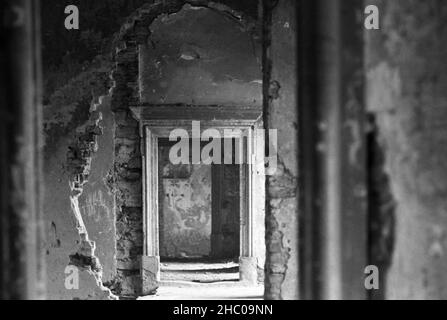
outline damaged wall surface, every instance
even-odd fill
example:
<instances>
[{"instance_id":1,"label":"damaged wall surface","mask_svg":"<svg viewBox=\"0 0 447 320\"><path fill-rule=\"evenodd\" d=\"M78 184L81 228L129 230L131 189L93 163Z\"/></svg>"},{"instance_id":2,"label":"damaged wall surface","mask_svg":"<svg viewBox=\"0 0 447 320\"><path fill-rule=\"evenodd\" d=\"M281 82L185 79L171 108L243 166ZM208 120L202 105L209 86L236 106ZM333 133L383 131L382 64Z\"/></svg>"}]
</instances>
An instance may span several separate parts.
<instances>
[{"instance_id":1,"label":"damaged wall surface","mask_svg":"<svg viewBox=\"0 0 447 320\"><path fill-rule=\"evenodd\" d=\"M160 257L164 257L191 258L209 256L211 251L211 222L212 218L211 189L211 165L172 165L169 159L169 153L170 147L160 146L159 151L159 192L160 196L159 203Z\"/></svg>"},{"instance_id":2,"label":"damaged wall surface","mask_svg":"<svg viewBox=\"0 0 447 320\"><path fill-rule=\"evenodd\" d=\"M52 30L45 37L46 47L44 56L46 69L45 118L46 145L45 154L45 206L47 263L52 267L47 269L50 297L67 299L80 298L111 298L110 293L101 286L105 283L120 297L137 297L141 292L138 259L142 254L143 233L142 228L142 200L140 139L137 122L131 116L128 107L141 102L246 105L262 105L262 85L260 31L256 23L258 12L258 1L221 1L244 13L240 14L223 5L206 1L189 1L201 7L183 6L187 1L172 1L153 2L149 1L135 1L130 4L115 4L118 16L107 16L112 22L105 27L85 21L84 25L91 30L73 38L65 34L59 35L62 45L71 42L69 53L47 40L56 36ZM66 290L64 286L65 268L68 264L83 266L92 272L91 282L83 284L84 288L77 292ZM104 11L103 5L79 0L72 3L94 15ZM45 20L46 29L50 30L64 19L64 15L51 17ZM132 14L119 31L114 29L118 21L139 5L144 5ZM111 47L116 48L113 52L114 65L110 64L108 53ZM61 2L47 1L44 6L63 6ZM113 112L115 129L111 130L109 111ZM98 98L107 94L112 87L111 97L98 102ZM154 40L149 37L149 27L154 20L153 30ZM92 48L80 55L80 47ZM99 49L104 55L95 59ZM112 70L112 84L108 79ZM116 246L113 240L116 228Z\"/></svg>"},{"instance_id":3,"label":"damaged wall surface","mask_svg":"<svg viewBox=\"0 0 447 320\"><path fill-rule=\"evenodd\" d=\"M376 1L367 2L381 7L381 31L368 33L366 54L367 60L367 104L369 111L375 115L379 134L379 139L385 155L385 168L390 180L391 190L396 202L395 221L395 238L394 251L386 283L386 298L391 299L446 299L445 272L447 266L446 251L447 214L446 210L447 178L447 110L445 106L447 87L447 72L445 60L447 53L447 46L445 41L447 34L447 2L432 0L424 1Z\"/></svg>"},{"instance_id":4,"label":"damaged wall surface","mask_svg":"<svg viewBox=\"0 0 447 320\"><path fill-rule=\"evenodd\" d=\"M90 237L96 244L96 254L98 258L103 266L103 281L106 283L113 281L116 272L115 247L115 228L114 197L108 184L109 174L113 167L113 136L114 126L113 115L110 109L110 97L106 96L98 106L97 110L101 115L101 119L100 126L103 133L97 137L98 151L93 154L91 163L90 174L86 183L84 184L83 191L79 198L79 203L80 211Z\"/></svg>"},{"instance_id":5,"label":"damaged wall surface","mask_svg":"<svg viewBox=\"0 0 447 320\"><path fill-rule=\"evenodd\" d=\"M262 99L261 51L259 38L255 37L253 26L244 26L235 17L202 7L192 7L187 5L180 11L170 15L161 15L150 25L151 33L150 41L141 48L141 102L158 104L163 103L176 103L206 105L261 105Z\"/></svg>"},{"instance_id":6,"label":"damaged wall surface","mask_svg":"<svg viewBox=\"0 0 447 320\"><path fill-rule=\"evenodd\" d=\"M113 298L107 290L102 287L103 282L114 288L116 271L115 251L115 222L113 186L113 176L108 173L113 167L113 115L111 111L110 98L105 97L100 104L97 98L107 95L112 84L109 78L112 67L110 54L114 35L130 13L151 0L117 1L113 2L76 0L71 1L47 0L41 2L43 38L44 108L45 141L44 160L44 182L45 186L44 213L46 236L44 247L46 255L48 299L88 299ZM80 16L83 32L67 32L63 26L65 18L64 9L68 4L77 6L83 14ZM63 273L69 264L78 266L83 270L79 290L67 290L64 285L67 274ZM80 238L80 220L89 236ZM80 182L73 193L69 184L73 186L75 181ZM95 243L96 249L92 255L92 239ZM80 170L84 174L83 178L78 176ZM69 148L76 153L68 154ZM98 281L100 272L103 278Z\"/></svg>"},{"instance_id":7,"label":"damaged wall surface","mask_svg":"<svg viewBox=\"0 0 447 320\"><path fill-rule=\"evenodd\" d=\"M297 143L298 138L297 96L297 50L296 35L297 29L296 0L279 0L274 7L272 1L265 1L264 12L265 19L264 24L264 73L264 126L269 129L277 129L278 145L277 149L278 163L277 169L273 174L266 177L266 243L267 251L265 269L265 298L270 299L298 299L298 216L297 181L298 169L297 156L298 152ZM269 144L266 140L266 149Z\"/></svg>"},{"instance_id":8,"label":"damaged wall surface","mask_svg":"<svg viewBox=\"0 0 447 320\"><path fill-rule=\"evenodd\" d=\"M273 146L266 137L266 157L276 152L278 156L278 169L264 176L263 168L254 168L255 191L259 191L250 204L256 211L253 249L261 276L265 257L265 298L270 299L299 299L298 287L307 280L298 278L298 188L303 172L298 172L298 133L302 134L298 122L297 71L297 0L263 0L262 37L258 9L259 1L151 0L116 1L44 0L43 4L45 93L44 98L44 208L45 240L43 244L47 268L47 297L51 299L100 299L133 298L149 292L142 290L140 258L143 254L142 142L139 124L130 113L129 106L175 104L186 108L190 105L264 106L263 127L277 130L279 146ZM445 283L447 224L447 152L446 70L447 3L439 0L371 0L366 3L380 6L380 29L366 33L367 108L375 131L368 132L373 141L369 190L355 183L359 178L342 170L329 177L324 173L323 183L329 182L335 200L348 200L339 217L359 217L364 208L350 205L367 195L380 216L367 230L355 220L343 219L326 221L335 234L317 234L315 248L325 242L342 242L345 254L335 267L319 264L326 277L308 278L324 286L335 281L346 292L364 291L357 266L364 262L355 249L372 252L376 262L384 265L380 275L386 299L447 299ZM213 203L213 179L216 168L193 169L188 180L167 174L161 180L162 195L170 194L161 207L180 219L181 243L196 237L185 231L190 223L201 232L196 250L161 247L162 255L213 255L213 248L223 256L225 241L236 232L237 193L230 185L236 184L236 168L228 179L224 176L219 202ZM319 42L322 35L312 33L323 25L331 34L324 34L324 61L314 69L332 84L321 98L327 105L346 104L342 112L362 107L363 80L351 83L351 76L363 78L360 40L347 30L357 28L360 12L350 11L348 19L345 10L355 1L320 0L311 32ZM341 157L326 157L342 167L355 166L363 170L360 154L364 136L361 115L337 114L333 117L337 131L330 131L334 139L328 141L342 144ZM81 15L82 32L67 33L61 26L64 20L63 6L77 4L86 15ZM3 164L20 164L19 191L37 189L36 181L23 174L25 161L17 161L15 148L12 154L2 157ZM67 266L79 271L79 289L67 289ZM362 242L372 229L378 247L369 248ZM227 224L214 225L213 206L220 206L219 216ZM21 141L12 143L2 138L2 150L28 144ZM13 125L16 110L8 110L2 124ZM26 255L12 255L11 265L23 266L18 261ZM168 224L163 224L162 237L173 233ZM317 142L309 147L324 153L325 146ZM260 186L264 179L267 194L265 201ZM188 198L174 206L171 198ZM263 145L255 148L256 157L265 150ZM317 198L318 205L326 206L329 200ZM328 123L319 123L317 130L324 131ZM37 199L22 199L21 206ZM330 2L333 7L343 10L325 10ZM315 176L319 178L320 168L315 165ZM336 64L350 59L354 64ZM188 189L193 194L184 197Z\"/></svg>"},{"instance_id":9,"label":"damaged wall surface","mask_svg":"<svg viewBox=\"0 0 447 320\"><path fill-rule=\"evenodd\" d=\"M160 145L159 150L159 207L160 257L190 258L199 257L226 258L237 258L239 254L239 235L240 231L239 210L240 189L239 184L239 165L172 165L169 159L170 146Z\"/></svg>"},{"instance_id":10,"label":"damaged wall surface","mask_svg":"<svg viewBox=\"0 0 447 320\"><path fill-rule=\"evenodd\" d=\"M106 186L107 173L111 167L110 154L112 150L112 125L109 99L95 100L108 92L108 64L98 60L96 67L74 79L67 85L58 90L50 97L49 104L45 108L45 129L44 170L45 191L44 214L46 233L45 249L47 264L48 297L60 299L92 299L113 298L109 290L102 286L102 280L109 281L113 278L115 272L113 234L115 226L113 199ZM66 268L69 264L78 268L80 272L80 282L78 291L66 289ZM95 246L100 252L102 266L95 254ZM91 177L91 169L96 170ZM89 223L87 228L85 222Z\"/></svg>"},{"instance_id":11,"label":"damaged wall surface","mask_svg":"<svg viewBox=\"0 0 447 320\"><path fill-rule=\"evenodd\" d=\"M253 19L236 13L224 6L206 1L189 1L204 7L209 5L211 9L197 8L185 5L185 1L177 1L172 0L149 4L136 11L122 27L118 37L115 58L116 65L112 74L114 82L111 105L115 116L115 159L113 179L114 190L116 194L117 236L117 292L121 297L136 297L142 292L140 271L138 261L143 252L141 155L138 123L131 116L129 106L137 105L143 102L160 104L164 103L199 104L204 103L238 105L243 104L260 105L262 99L261 70L259 33ZM158 42L153 43L149 28L156 19L157 29L153 31ZM225 49L226 56L216 55L219 48L223 48L223 44L232 50ZM245 62L243 68L239 64L231 59L241 59ZM233 44L233 36L232 32L237 35L238 47ZM205 28L197 28L198 21L206 22ZM212 85L204 84L203 79L212 80ZM216 39L217 34L224 34L218 43ZM234 67L241 67L246 74L242 74ZM208 91L205 97L199 84ZM189 41L175 37L180 34ZM164 33L165 28L170 31L169 35ZM182 33L188 29L190 34ZM178 80L183 79L180 87ZM226 15L234 15L232 19Z\"/></svg>"}]
</instances>

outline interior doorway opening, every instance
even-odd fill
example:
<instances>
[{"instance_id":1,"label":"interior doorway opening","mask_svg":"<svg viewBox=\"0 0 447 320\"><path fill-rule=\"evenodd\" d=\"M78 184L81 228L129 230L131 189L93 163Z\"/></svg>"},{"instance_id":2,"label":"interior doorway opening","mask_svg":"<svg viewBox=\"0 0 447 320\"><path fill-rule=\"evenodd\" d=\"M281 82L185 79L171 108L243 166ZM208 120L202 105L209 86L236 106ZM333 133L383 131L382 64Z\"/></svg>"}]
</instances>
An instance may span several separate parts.
<instances>
[{"instance_id":1,"label":"interior doorway opening","mask_svg":"<svg viewBox=\"0 0 447 320\"><path fill-rule=\"evenodd\" d=\"M195 259L223 258L226 267L205 265L202 269L210 275L218 270L220 275L232 273L237 281L231 281L230 286L240 286L262 292L265 257L265 211L264 132L261 119L262 111L259 107L219 106L198 105L185 107L181 105L141 105L131 107L134 116L139 122L142 141L143 185L143 253L140 264L142 296L160 294L166 287L162 273L180 275L184 280L197 269L197 265L185 265ZM163 149L163 145L173 137L182 147ZM166 256L181 259L176 265L160 263ZM228 279L217 278L217 284L226 294ZM182 164L187 166L173 167L169 163ZM232 142L232 151L228 152L228 141ZM182 154L183 147L189 151ZM170 211L166 217L164 210ZM205 282L211 279L201 278ZM236 254L237 260L232 260Z\"/></svg>"},{"instance_id":2,"label":"interior doorway opening","mask_svg":"<svg viewBox=\"0 0 447 320\"><path fill-rule=\"evenodd\" d=\"M214 164L192 163L192 153L188 163L173 164L169 157L171 149L175 143L164 138L159 140L158 152L159 198L159 217L160 275L161 281L186 281L202 283L211 283L225 281L239 281L240 231L240 164L236 164L235 153L236 139L226 139L232 146L232 160L230 164L224 164L223 154L221 164ZM201 142L200 153L206 144ZM189 139L190 150L192 150L192 139ZM222 151L224 147L224 139L221 139Z\"/></svg>"}]
</instances>

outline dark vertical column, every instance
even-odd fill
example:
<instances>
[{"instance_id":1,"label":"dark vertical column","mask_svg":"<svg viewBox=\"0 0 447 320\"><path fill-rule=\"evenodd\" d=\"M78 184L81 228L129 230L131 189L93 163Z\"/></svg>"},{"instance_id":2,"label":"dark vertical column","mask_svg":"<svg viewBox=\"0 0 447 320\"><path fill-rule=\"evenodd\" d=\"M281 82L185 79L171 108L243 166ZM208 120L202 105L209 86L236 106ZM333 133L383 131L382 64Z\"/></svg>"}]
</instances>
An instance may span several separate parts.
<instances>
[{"instance_id":1,"label":"dark vertical column","mask_svg":"<svg viewBox=\"0 0 447 320\"><path fill-rule=\"evenodd\" d=\"M318 130L317 121L319 117L318 109L314 107L317 95L316 86L318 78L316 73L317 65L317 6L317 1L299 1L298 27L299 25L298 38L299 45L298 62L299 103L298 114L300 131L298 135L299 153L299 166L301 187L299 194L299 203L300 217L299 221L300 249L299 274L300 280L300 297L307 300L319 298L322 279L321 251L320 240L322 236L320 225L322 203L320 197L322 185L321 181L320 160L316 151L315 147L321 138Z\"/></svg>"},{"instance_id":2,"label":"dark vertical column","mask_svg":"<svg viewBox=\"0 0 447 320\"><path fill-rule=\"evenodd\" d=\"M362 3L354 0L320 0L312 4L301 1L300 14L301 23L300 38L300 82L300 159L300 171L302 179L300 193L301 223L301 272L302 278L301 289L303 297L310 299L362 299L366 297L364 285L364 269L367 264L367 214L366 201L367 195L365 150L366 138L364 122L365 114L363 103L363 40Z\"/></svg>"},{"instance_id":3,"label":"dark vertical column","mask_svg":"<svg viewBox=\"0 0 447 320\"><path fill-rule=\"evenodd\" d=\"M211 255L216 258L232 258L239 257L240 247L240 199L239 184L240 166L235 163L234 138L224 138L222 141L222 150L226 150L224 145L230 146L231 150L229 155L222 153L222 164L212 164L212 221L211 244ZM225 164L225 159L229 162L233 164Z\"/></svg>"},{"instance_id":4,"label":"dark vertical column","mask_svg":"<svg viewBox=\"0 0 447 320\"><path fill-rule=\"evenodd\" d=\"M250 237L250 227L249 206L248 199L249 191L248 178L249 180L248 173L249 168L247 161L247 147L248 139L245 135L241 139L241 147L243 156L241 158L241 163L239 167L239 186L240 194L239 198L240 218L240 257L252 257L252 245Z\"/></svg>"},{"instance_id":5,"label":"dark vertical column","mask_svg":"<svg viewBox=\"0 0 447 320\"><path fill-rule=\"evenodd\" d=\"M222 189L224 173L224 165L217 165L213 164L212 167L211 189L212 193L212 216L211 221L212 225L211 236L211 256L217 257L221 255L222 245L221 214L222 204Z\"/></svg>"},{"instance_id":6,"label":"dark vertical column","mask_svg":"<svg viewBox=\"0 0 447 320\"><path fill-rule=\"evenodd\" d=\"M42 238L41 207L41 158L40 149L41 145L40 126L41 121L40 56L38 1L15 0L17 1L3 1L0 5L1 32L0 81L1 123L0 127L1 133L0 151L1 163L1 197L0 240L1 251L0 272L0 299L33 299L42 298L44 293L44 272L43 257L40 250Z\"/></svg>"}]
</instances>

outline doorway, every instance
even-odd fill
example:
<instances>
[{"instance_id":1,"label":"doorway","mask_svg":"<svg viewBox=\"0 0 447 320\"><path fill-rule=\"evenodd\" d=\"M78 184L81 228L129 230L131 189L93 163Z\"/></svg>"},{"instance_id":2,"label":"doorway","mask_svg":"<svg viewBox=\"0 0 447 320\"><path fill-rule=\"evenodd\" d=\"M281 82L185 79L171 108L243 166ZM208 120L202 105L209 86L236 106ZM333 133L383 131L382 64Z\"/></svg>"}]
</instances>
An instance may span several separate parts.
<instances>
[{"instance_id":1,"label":"doorway","mask_svg":"<svg viewBox=\"0 0 447 320\"><path fill-rule=\"evenodd\" d=\"M247 284L256 284L262 275L265 258L264 225L265 178L263 170L264 146L261 117L263 111L258 107L157 105L140 105L131 108L135 118L139 121L142 141L143 175L143 223L144 241L140 267L143 295L154 294L163 283L162 274L164 265L160 263L160 256L163 263L167 258L184 259L179 263L191 263L193 259L206 259L210 261L217 258L225 260L217 262L228 264L221 273L232 273L236 276L234 280ZM206 133L212 131L224 141L237 141L238 146L233 157L238 159L237 165L232 167L183 165L175 168L169 165L160 165L160 158L169 151L160 149L177 129L191 138L189 143L199 143L200 147L207 146L215 138L201 139ZM178 219L174 228L167 226L168 219ZM171 211L169 218L159 214L168 207ZM176 270L173 265L167 265L165 269L170 269L171 276ZM201 183L196 182L195 191L191 184L195 179L203 179ZM230 189L226 189L221 180L226 178ZM192 147L191 157L201 153ZM228 152L222 152L222 157L228 160ZM216 217L213 226L212 217L213 211ZM199 128L193 127L196 122L200 122ZM200 160L188 163L201 164ZM206 266L205 270L217 270ZM239 239L233 235L239 234ZM190 269L195 270L193 265Z\"/></svg>"},{"instance_id":2,"label":"doorway","mask_svg":"<svg viewBox=\"0 0 447 320\"><path fill-rule=\"evenodd\" d=\"M161 282L170 281L188 281L202 283L212 283L224 281L239 281L240 233L240 185L239 181L240 165L236 164L224 164L223 158L220 164L192 164L191 154L189 163L183 164L173 164L169 158L169 152L175 143L164 138L159 140L158 153L159 197L159 226L160 274ZM236 146L235 138L226 142ZM206 143L201 142L201 151ZM223 150L224 142L222 138L221 145ZM232 147L234 160L235 148ZM189 145L193 146L191 138Z\"/></svg>"}]
</instances>

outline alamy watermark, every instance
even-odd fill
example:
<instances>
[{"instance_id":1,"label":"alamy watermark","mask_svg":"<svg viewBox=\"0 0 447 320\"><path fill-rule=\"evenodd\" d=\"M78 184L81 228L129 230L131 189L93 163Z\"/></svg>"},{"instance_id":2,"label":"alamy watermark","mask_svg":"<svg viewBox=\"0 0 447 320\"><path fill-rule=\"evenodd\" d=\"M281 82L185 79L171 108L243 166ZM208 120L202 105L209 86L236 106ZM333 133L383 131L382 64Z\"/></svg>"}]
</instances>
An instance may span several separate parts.
<instances>
[{"instance_id":1,"label":"alamy watermark","mask_svg":"<svg viewBox=\"0 0 447 320\"><path fill-rule=\"evenodd\" d=\"M366 276L364 280L364 286L366 290L379 290L379 269L377 266L373 265L368 265L367 267L366 265L364 272Z\"/></svg>"},{"instance_id":2,"label":"alamy watermark","mask_svg":"<svg viewBox=\"0 0 447 320\"><path fill-rule=\"evenodd\" d=\"M380 29L379 20L379 8L375 5L367 5L365 8L364 13L366 16L364 21L364 25L365 29L370 30L376 30ZM64 13L67 15L64 22L64 25L67 30L79 30L79 8L75 5L67 5L64 10ZM288 26L287 22L284 26Z\"/></svg>"},{"instance_id":3,"label":"alamy watermark","mask_svg":"<svg viewBox=\"0 0 447 320\"><path fill-rule=\"evenodd\" d=\"M176 143L170 148L169 155L169 159L172 164L203 164L207 165L214 164L248 164L253 165L259 170L264 167L264 175L272 175L276 172L277 164L277 129L255 129L251 135L245 130L234 128L227 128L220 130L213 128L209 128L201 131L200 121L192 121L191 136L185 128L176 128L170 132L169 140ZM266 141L266 149L269 155L261 156L256 154L255 147L260 142ZM206 145L202 146L202 142L208 142ZM253 150L249 155L248 150Z\"/></svg>"},{"instance_id":4,"label":"alamy watermark","mask_svg":"<svg viewBox=\"0 0 447 320\"><path fill-rule=\"evenodd\" d=\"M76 266L70 265L69 265L65 268L64 272L66 275L64 283L65 288L68 290L78 290L79 288L79 270Z\"/></svg>"},{"instance_id":5,"label":"alamy watermark","mask_svg":"<svg viewBox=\"0 0 447 320\"><path fill-rule=\"evenodd\" d=\"M364 12L367 16L365 17L364 26L366 30L380 30L379 9L377 6L373 5L368 5L367 7L366 5Z\"/></svg>"}]
</instances>

